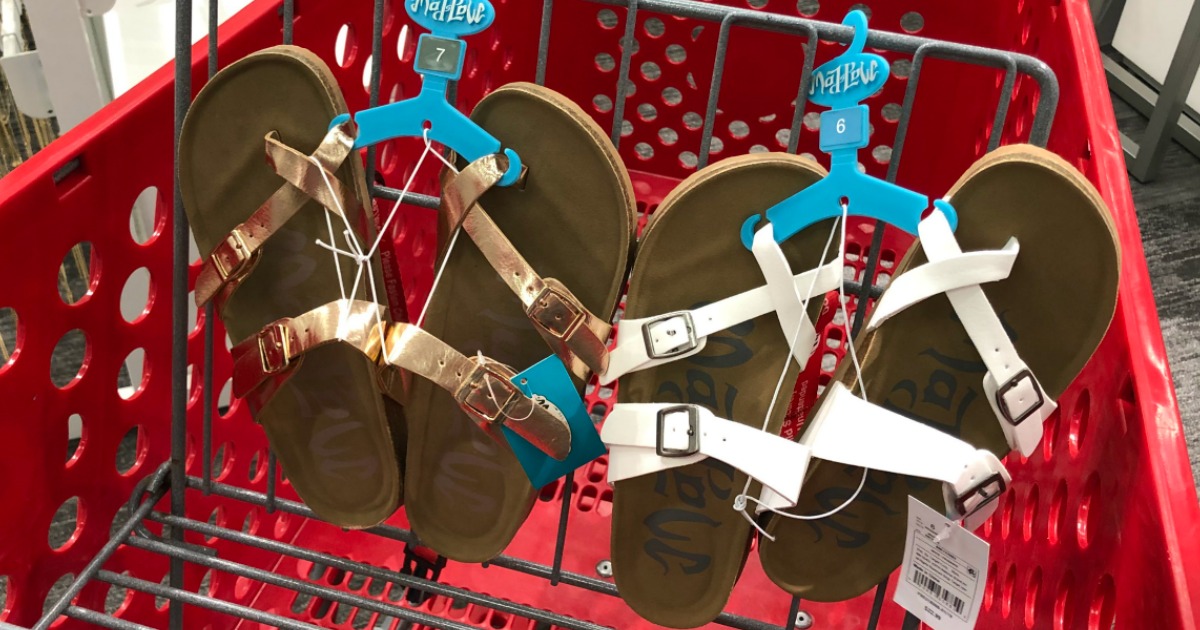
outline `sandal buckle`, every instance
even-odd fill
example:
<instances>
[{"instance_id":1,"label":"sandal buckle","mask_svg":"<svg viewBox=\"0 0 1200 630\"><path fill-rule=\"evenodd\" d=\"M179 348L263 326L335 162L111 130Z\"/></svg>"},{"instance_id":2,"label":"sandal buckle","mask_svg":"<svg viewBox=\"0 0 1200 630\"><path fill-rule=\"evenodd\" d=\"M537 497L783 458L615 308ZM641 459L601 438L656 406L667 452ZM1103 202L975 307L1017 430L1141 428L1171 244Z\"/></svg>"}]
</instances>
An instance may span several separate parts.
<instances>
[{"instance_id":1,"label":"sandal buckle","mask_svg":"<svg viewBox=\"0 0 1200 630\"><path fill-rule=\"evenodd\" d=\"M657 436L656 451L659 457L673 458L690 456L699 452L700 445L699 426L699 411L696 405L685 404L662 408L657 415ZM681 414L687 419L687 446L683 448L669 447L664 444L669 421Z\"/></svg>"},{"instance_id":2,"label":"sandal buckle","mask_svg":"<svg viewBox=\"0 0 1200 630\"><path fill-rule=\"evenodd\" d=\"M960 518L964 519L970 517L998 499L1008 489L1003 473L996 472L955 498L955 507Z\"/></svg>"},{"instance_id":3,"label":"sandal buckle","mask_svg":"<svg viewBox=\"0 0 1200 630\"><path fill-rule=\"evenodd\" d=\"M259 353L263 372L270 375L276 374L286 368L293 360L289 327L282 323L276 323L265 328L258 335Z\"/></svg>"},{"instance_id":4,"label":"sandal buckle","mask_svg":"<svg viewBox=\"0 0 1200 630\"><path fill-rule=\"evenodd\" d=\"M997 407L1003 419L1013 426L1018 426L1030 417L1045 404L1045 399L1039 384L1032 374L1030 370L1026 369L1018 373L997 389L995 396ZM1025 384L1029 385L1036 399L1022 411L1014 416L1014 412L1010 407L1005 395L1009 392Z\"/></svg>"},{"instance_id":5,"label":"sandal buckle","mask_svg":"<svg viewBox=\"0 0 1200 630\"><path fill-rule=\"evenodd\" d=\"M652 319L641 325L647 356L651 359L665 359L679 356L697 349L700 345L696 335L696 328L690 311L675 311Z\"/></svg>"},{"instance_id":6,"label":"sandal buckle","mask_svg":"<svg viewBox=\"0 0 1200 630\"><path fill-rule=\"evenodd\" d=\"M253 256L240 231L235 229L215 248L211 256L215 270L223 282L233 277L243 274L248 268Z\"/></svg>"},{"instance_id":7,"label":"sandal buckle","mask_svg":"<svg viewBox=\"0 0 1200 630\"><path fill-rule=\"evenodd\" d=\"M505 375L487 365L473 371L459 388L455 397L466 412L489 423L500 423L508 408L518 399L524 396L508 379Z\"/></svg>"},{"instance_id":8,"label":"sandal buckle","mask_svg":"<svg viewBox=\"0 0 1200 630\"><path fill-rule=\"evenodd\" d=\"M586 318L584 310L576 304L576 300L567 294L550 286L545 286L533 301L527 311L528 316L539 326L558 339L565 339L570 337L583 323Z\"/></svg>"}]
</instances>

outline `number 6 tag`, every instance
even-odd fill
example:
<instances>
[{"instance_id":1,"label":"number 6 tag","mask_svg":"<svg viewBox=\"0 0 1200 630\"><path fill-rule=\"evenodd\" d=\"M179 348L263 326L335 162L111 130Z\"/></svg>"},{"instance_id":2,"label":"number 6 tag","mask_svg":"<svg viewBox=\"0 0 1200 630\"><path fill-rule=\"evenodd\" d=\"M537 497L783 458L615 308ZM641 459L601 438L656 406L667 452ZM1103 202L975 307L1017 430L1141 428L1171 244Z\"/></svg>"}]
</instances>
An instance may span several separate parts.
<instances>
[{"instance_id":1,"label":"number 6 tag","mask_svg":"<svg viewBox=\"0 0 1200 630\"><path fill-rule=\"evenodd\" d=\"M867 119L868 111L866 105L858 105L853 107L827 111L821 114L820 140L819 144L822 151L829 152L838 149L858 149L867 146L868 140L866 131L868 127Z\"/></svg>"}]
</instances>

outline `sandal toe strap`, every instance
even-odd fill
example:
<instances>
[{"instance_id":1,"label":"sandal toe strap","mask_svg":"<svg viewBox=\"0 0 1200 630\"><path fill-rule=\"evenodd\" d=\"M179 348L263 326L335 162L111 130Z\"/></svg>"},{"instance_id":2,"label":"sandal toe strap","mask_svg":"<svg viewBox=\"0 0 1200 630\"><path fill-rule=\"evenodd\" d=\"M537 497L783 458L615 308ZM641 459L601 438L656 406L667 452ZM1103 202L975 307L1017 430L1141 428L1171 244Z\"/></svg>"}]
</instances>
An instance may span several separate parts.
<instances>
[{"instance_id":1,"label":"sandal toe strap","mask_svg":"<svg viewBox=\"0 0 1200 630\"><path fill-rule=\"evenodd\" d=\"M448 171L443 176L442 217L451 232L460 226L469 236L502 280L520 299L527 316L556 354L573 374L582 379L588 378L591 373L604 373L608 363L607 341L613 328L608 321L593 314L559 281L553 278L544 278L528 263L485 210L477 204L480 197L499 181L506 169L507 161L503 156L490 155L473 162L457 175Z\"/></svg>"},{"instance_id":2,"label":"sandal toe strap","mask_svg":"<svg viewBox=\"0 0 1200 630\"><path fill-rule=\"evenodd\" d=\"M215 299L220 307L250 274L257 264L264 246L271 237L311 200L316 200L323 206L338 215L358 204L333 173L350 154L354 142L347 123L331 129L311 156L307 156L281 143L275 131L265 136L267 162L287 182L278 189L244 222L235 227L213 250L204 261L195 285L195 301L199 307ZM312 162L314 157L321 167Z\"/></svg>"}]
</instances>

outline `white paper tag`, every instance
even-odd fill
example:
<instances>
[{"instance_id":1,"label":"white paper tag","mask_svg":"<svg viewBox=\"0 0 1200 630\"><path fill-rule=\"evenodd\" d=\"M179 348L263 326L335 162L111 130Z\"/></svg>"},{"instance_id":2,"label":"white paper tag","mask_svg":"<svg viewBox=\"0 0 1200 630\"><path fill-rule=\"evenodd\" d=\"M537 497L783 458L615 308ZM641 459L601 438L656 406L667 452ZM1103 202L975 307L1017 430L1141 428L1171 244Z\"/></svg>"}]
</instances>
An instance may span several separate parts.
<instances>
[{"instance_id":1,"label":"white paper tag","mask_svg":"<svg viewBox=\"0 0 1200 630\"><path fill-rule=\"evenodd\" d=\"M976 624L986 582L989 545L976 536L913 497L908 497L908 526L901 575L893 598L895 602L936 630L972 630Z\"/></svg>"}]
</instances>

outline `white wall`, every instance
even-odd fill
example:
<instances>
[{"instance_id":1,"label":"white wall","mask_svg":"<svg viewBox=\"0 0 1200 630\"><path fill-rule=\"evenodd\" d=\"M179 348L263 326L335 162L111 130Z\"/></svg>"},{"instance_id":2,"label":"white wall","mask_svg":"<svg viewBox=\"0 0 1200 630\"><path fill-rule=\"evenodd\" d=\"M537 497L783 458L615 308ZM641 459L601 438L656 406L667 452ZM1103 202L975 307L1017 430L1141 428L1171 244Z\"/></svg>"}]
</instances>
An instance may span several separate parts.
<instances>
[{"instance_id":1,"label":"white wall","mask_svg":"<svg viewBox=\"0 0 1200 630\"><path fill-rule=\"evenodd\" d=\"M174 51L175 0L117 0L113 9L104 15L103 20L106 33L114 96L122 94L171 59ZM207 33L208 0L193 0L193 42L200 41ZM219 0L218 11L221 21L226 20L253 0Z\"/></svg>"},{"instance_id":2,"label":"white wall","mask_svg":"<svg viewBox=\"0 0 1200 630\"><path fill-rule=\"evenodd\" d=\"M1176 48L1179 44L1185 22L1194 0L1127 0L1113 43L1114 48L1160 83L1164 81ZM1195 110L1200 111L1200 77L1198 75L1186 103Z\"/></svg>"}]
</instances>

